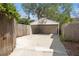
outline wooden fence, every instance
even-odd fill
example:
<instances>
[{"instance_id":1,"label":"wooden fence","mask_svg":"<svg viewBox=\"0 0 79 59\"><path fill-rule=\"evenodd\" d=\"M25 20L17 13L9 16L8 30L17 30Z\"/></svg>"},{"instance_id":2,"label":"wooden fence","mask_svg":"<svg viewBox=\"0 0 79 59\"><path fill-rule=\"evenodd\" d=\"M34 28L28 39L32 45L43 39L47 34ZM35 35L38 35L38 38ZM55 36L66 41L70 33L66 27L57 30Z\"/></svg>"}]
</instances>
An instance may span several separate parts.
<instances>
[{"instance_id":1,"label":"wooden fence","mask_svg":"<svg viewBox=\"0 0 79 59\"><path fill-rule=\"evenodd\" d=\"M63 25L61 31L62 29L62 37L66 40L75 40L75 41L79 40L79 22L72 22L74 23L65 24Z\"/></svg>"},{"instance_id":2,"label":"wooden fence","mask_svg":"<svg viewBox=\"0 0 79 59\"><path fill-rule=\"evenodd\" d=\"M16 45L16 37L21 36L23 36L31 33L28 32L30 32L29 29L30 26L29 25L17 24L15 20L13 19L9 20L8 18L4 17L1 16L0 19L0 56L5 56L10 54L14 49Z\"/></svg>"},{"instance_id":3,"label":"wooden fence","mask_svg":"<svg viewBox=\"0 0 79 59\"><path fill-rule=\"evenodd\" d=\"M10 19L4 15L0 15L0 56L3 56L8 55L13 51L16 46L16 37L20 36L24 36L25 35L30 34L29 28L31 27L28 25L17 24L15 20L16 19L11 18L13 19Z\"/></svg>"},{"instance_id":4,"label":"wooden fence","mask_svg":"<svg viewBox=\"0 0 79 59\"><path fill-rule=\"evenodd\" d=\"M16 25L14 19L10 19L5 16L0 16L0 56L8 55L14 50L16 43L16 41L15 28Z\"/></svg>"},{"instance_id":5,"label":"wooden fence","mask_svg":"<svg viewBox=\"0 0 79 59\"><path fill-rule=\"evenodd\" d=\"M16 37L18 37L30 34L29 29L30 25L18 24L16 26Z\"/></svg>"}]
</instances>

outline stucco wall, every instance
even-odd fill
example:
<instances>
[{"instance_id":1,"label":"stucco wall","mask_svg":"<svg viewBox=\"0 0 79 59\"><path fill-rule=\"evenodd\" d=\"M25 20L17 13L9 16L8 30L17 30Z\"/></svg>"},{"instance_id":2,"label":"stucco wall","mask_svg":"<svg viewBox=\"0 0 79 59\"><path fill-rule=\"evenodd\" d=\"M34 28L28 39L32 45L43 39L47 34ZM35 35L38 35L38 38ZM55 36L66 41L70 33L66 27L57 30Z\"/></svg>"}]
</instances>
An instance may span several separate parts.
<instances>
[{"instance_id":1,"label":"stucco wall","mask_svg":"<svg viewBox=\"0 0 79 59\"><path fill-rule=\"evenodd\" d=\"M31 25L32 31L33 34L42 33L42 34L46 34L55 33L55 35L58 31L58 24L54 24L56 25Z\"/></svg>"}]
</instances>

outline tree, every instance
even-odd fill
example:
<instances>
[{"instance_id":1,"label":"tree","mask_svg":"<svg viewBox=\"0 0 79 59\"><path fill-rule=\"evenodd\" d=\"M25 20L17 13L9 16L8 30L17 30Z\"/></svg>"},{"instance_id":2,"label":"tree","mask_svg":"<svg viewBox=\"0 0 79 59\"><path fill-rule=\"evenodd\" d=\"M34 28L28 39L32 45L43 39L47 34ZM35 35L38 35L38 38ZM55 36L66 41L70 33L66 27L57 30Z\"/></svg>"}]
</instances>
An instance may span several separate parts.
<instances>
[{"instance_id":1,"label":"tree","mask_svg":"<svg viewBox=\"0 0 79 59\"><path fill-rule=\"evenodd\" d=\"M18 22L19 24L23 24L28 25L32 22L30 19L24 18L20 18Z\"/></svg>"},{"instance_id":2,"label":"tree","mask_svg":"<svg viewBox=\"0 0 79 59\"><path fill-rule=\"evenodd\" d=\"M27 4L23 3L22 5L24 10L27 15L28 19L30 19L30 13L34 14L34 11L36 7L36 4L32 3L25 3Z\"/></svg>"},{"instance_id":3,"label":"tree","mask_svg":"<svg viewBox=\"0 0 79 59\"><path fill-rule=\"evenodd\" d=\"M60 24L67 23L65 22L70 22L71 21L70 14L71 8L71 4L66 4L68 3L64 4L66 3L50 3L52 4L47 3L43 4L45 3L38 3L34 4L30 3L31 4L23 4L24 10L27 9L31 11L28 13L32 13L30 12L37 14L38 19L44 17L55 20L56 21L60 22ZM61 14L60 12L59 7L64 8L64 10ZM29 11L24 11L27 12ZM29 7L29 5L30 5L30 6ZM27 7L26 8L26 6L27 6Z\"/></svg>"},{"instance_id":4,"label":"tree","mask_svg":"<svg viewBox=\"0 0 79 59\"><path fill-rule=\"evenodd\" d=\"M50 7L49 7L46 13L48 15L46 17L54 20L59 22L60 24L60 26L65 23L73 21L72 20L70 16L70 13L72 10L71 6L72 8L71 4L54 4ZM64 10L61 12L60 13L61 9L59 11L59 7L63 8Z\"/></svg>"},{"instance_id":5,"label":"tree","mask_svg":"<svg viewBox=\"0 0 79 59\"><path fill-rule=\"evenodd\" d=\"M45 3L47 4L39 3L28 3L26 4L22 4L23 8L25 12L28 16L29 17L30 17L30 13L34 14L32 15L37 14L38 19L46 15L44 14L46 9L52 4Z\"/></svg>"},{"instance_id":6,"label":"tree","mask_svg":"<svg viewBox=\"0 0 79 59\"><path fill-rule=\"evenodd\" d=\"M0 15L5 15L10 18L16 18L16 20L19 20L20 15L19 14L16 10L15 6L13 4L9 3L0 3Z\"/></svg>"},{"instance_id":7,"label":"tree","mask_svg":"<svg viewBox=\"0 0 79 59\"><path fill-rule=\"evenodd\" d=\"M70 18L70 13L72 10L72 4L64 3L52 3L48 4L50 3L44 3L46 4L42 3L31 4L33 3L29 4L32 6L29 6L27 4L23 4L24 10L27 9L29 9L33 12L31 13L37 14L38 19L44 17L48 18L52 20L58 21L60 24L60 29L62 25L62 24L67 23L72 21L71 16ZM63 11L61 13L60 11L63 9ZM26 5L28 6L26 7L25 8ZM25 12L27 12L26 10ZM59 8L60 7L62 8Z\"/></svg>"},{"instance_id":8,"label":"tree","mask_svg":"<svg viewBox=\"0 0 79 59\"><path fill-rule=\"evenodd\" d=\"M60 24L59 23L60 27L59 28L61 29L62 24L67 23L72 21L71 16L70 18L70 13L72 10L72 4L66 4L62 3L64 4L55 4L51 6L53 7L48 8L47 15L47 17L54 20L59 22ZM59 11L59 7L63 8L64 10L61 12L60 13L61 9ZM61 31L60 32L61 34Z\"/></svg>"}]
</instances>

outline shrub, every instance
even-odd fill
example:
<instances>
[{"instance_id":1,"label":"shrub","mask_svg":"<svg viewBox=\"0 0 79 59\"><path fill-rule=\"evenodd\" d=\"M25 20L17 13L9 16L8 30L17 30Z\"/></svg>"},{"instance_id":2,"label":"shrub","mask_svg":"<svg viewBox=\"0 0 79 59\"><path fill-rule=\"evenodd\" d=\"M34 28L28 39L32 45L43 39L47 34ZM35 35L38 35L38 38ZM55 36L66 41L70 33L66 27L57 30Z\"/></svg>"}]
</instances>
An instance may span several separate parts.
<instances>
[{"instance_id":1,"label":"shrub","mask_svg":"<svg viewBox=\"0 0 79 59\"><path fill-rule=\"evenodd\" d=\"M20 20L19 19L20 16L16 10L15 6L13 4L9 3L0 3L0 14L1 16L4 15L10 18L16 18L16 20Z\"/></svg>"},{"instance_id":2,"label":"shrub","mask_svg":"<svg viewBox=\"0 0 79 59\"><path fill-rule=\"evenodd\" d=\"M18 23L21 24L30 25L31 21L32 22L30 19L24 18L20 18L22 19L19 19Z\"/></svg>"}]
</instances>

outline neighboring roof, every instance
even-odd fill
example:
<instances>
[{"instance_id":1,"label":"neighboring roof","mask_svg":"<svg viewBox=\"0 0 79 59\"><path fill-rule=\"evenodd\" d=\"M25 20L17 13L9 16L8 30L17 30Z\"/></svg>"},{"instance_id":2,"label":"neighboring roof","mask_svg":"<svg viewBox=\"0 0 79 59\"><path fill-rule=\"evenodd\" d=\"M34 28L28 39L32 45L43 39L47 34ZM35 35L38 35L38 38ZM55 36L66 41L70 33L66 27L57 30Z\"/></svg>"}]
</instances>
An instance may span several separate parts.
<instances>
[{"instance_id":1,"label":"neighboring roof","mask_svg":"<svg viewBox=\"0 0 79 59\"><path fill-rule=\"evenodd\" d=\"M60 24L57 22L49 19L43 18L40 19L35 21L30 24L33 25L38 25L38 24L42 25L43 23L43 25L50 24Z\"/></svg>"}]
</instances>

